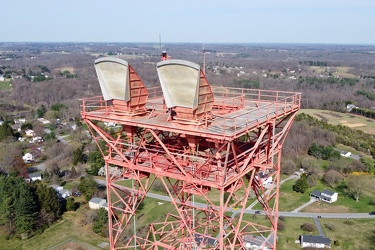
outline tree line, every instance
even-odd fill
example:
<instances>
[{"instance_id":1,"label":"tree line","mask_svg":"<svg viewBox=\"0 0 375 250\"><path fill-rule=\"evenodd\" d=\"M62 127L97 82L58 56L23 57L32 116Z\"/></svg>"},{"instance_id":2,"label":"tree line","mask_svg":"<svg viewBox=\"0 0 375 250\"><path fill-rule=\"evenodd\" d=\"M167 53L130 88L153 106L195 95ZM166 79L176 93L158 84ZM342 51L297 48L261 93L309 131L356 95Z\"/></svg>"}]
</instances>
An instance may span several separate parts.
<instances>
[{"instance_id":1,"label":"tree line","mask_svg":"<svg viewBox=\"0 0 375 250\"><path fill-rule=\"evenodd\" d=\"M36 233L41 232L48 227L61 216L65 208L59 200L58 196L55 190L38 181L33 183L26 183L24 179L13 176L0 176L0 225L2 225L5 230L7 238L15 237L26 238L30 237Z\"/></svg>"},{"instance_id":2,"label":"tree line","mask_svg":"<svg viewBox=\"0 0 375 250\"><path fill-rule=\"evenodd\" d=\"M352 113L360 115L371 119L375 119L375 110L366 109L362 108L353 108L351 112Z\"/></svg>"},{"instance_id":3,"label":"tree line","mask_svg":"<svg viewBox=\"0 0 375 250\"><path fill-rule=\"evenodd\" d=\"M340 143L347 146L352 147L359 151L370 154L375 160L375 153L374 136L367 134L360 130L352 129L346 126L338 125L331 125L324 121L319 120L311 116L303 113L297 115L295 120L298 125L298 122L305 122L308 128L320 128L324 130L332 132L335 139L335 143Z\"/></svg>"}]
</instances>

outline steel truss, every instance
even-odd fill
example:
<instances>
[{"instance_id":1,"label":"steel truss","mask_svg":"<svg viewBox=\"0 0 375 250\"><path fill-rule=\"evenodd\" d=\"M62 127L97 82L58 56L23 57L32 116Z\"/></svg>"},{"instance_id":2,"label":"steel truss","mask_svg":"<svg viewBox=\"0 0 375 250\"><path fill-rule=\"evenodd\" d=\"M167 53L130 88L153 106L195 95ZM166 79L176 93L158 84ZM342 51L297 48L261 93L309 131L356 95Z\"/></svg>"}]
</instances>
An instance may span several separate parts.
<instances>
[{"instance_id":1,"label":"steel truss","mask_svg":"<svg viewBox=\"0 0 375 250\"><path fill-rule=\"evenodd\" d=\"M115 117L106 111L102 113L94 112L103 109L103 105L97 105L98 108L88 108L90 100L84 100L82 115L94 139L101 148L106 165L107 181L107 195L109 210L109 221L111 249L244 249L248 246L255 245L262 249L276 249L281 156L282 146L300 106L300 94L293 93L293 99L288 107L283 106L282 112L268 112L265 119L241 127L231 134L213 134L204 129L186 126L166 126L157 123L150 125L125 116ZM135 234L131 229L133 220L139 207L156 182L161 183L175 209L167 212L159 221L152 222L149 227ZM259 223L252 221L252 217L246 214L247 208L254 200L249 198L252 194L260 204L267 219ZM98 125L98 121L115 121L119 126L118 130L111 132ZM119 170L110 173L109 166L116 166ZM124 185L124 179L128 179L131 186ZM265 184L264 176L272 180Z\"/></svg>"}]
</instances>

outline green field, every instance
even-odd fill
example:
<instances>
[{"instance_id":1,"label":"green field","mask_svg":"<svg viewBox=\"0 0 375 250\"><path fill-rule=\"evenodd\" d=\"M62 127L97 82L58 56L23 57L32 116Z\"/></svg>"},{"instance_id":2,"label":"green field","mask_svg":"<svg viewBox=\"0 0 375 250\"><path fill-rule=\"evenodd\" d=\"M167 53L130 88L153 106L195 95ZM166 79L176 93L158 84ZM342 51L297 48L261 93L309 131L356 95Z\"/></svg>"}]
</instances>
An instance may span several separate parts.
<instances>
[{"instance_id":1,"label":"green field","mask_svg":"<svg viewBox=\"0 0 375 250\"><path fill-rule=\"evenodd\" d=\"M311 109L301 109L298 113L304 113L309 115L319 120L324 120L328 123L334 125L340 125L349 127L353 129L357 129L369 134L375 135L375 120L360 116L349 113L343 113L332 111L327 110Z\"/></svg>"},{"instance_id":2,"label":"green field","mask_svg":"<svg viewBox=\"0 0 375 250\"><path fill-rule=\"evenodd\" d=\"M348 72L353 68L349 67L343 67L345 66L338 67L334 67L316 66L310 66L310 70L313 71L314 71L319 74L322 74L326 72L328 67L329 69L330 67L330 72L332 72L332 75L335 76L351 78L357 77L353 74Z\"/></svg>"},{"instance_id":3,"label":"green field","mask_svg":"<svg viewBox=\"0 0 375 250\"><path fill-rule=\"evenodd\" d=\"M0 82L0 90L5 89L10 89L11 87L11 82L9 81L2 81L4 82Z\"/></svg>"},{"instance_id":4,"label":"green field","mask_svg":"<svg viewBox=\"0 0 375 250\"><path fill-rule=\"evenodd\" d=\"M96 247L99 243L108 242L108 239L99 236L91 231L90 225L82 225L82 217L86 215L82 212L88 207L81 207L77 212L66 212L61 220L53 225L41 234L26 240L14 239L15 238L9 240L5 239L4 234L0 234L0 249L15 249L19 250L23 249L32 250L51 249L64 243L71 241L80 243L81 249L85 249L96 250L101 248Z\"/></svg>"},{"instance_id":5,"label":"green field","mask_svg":"<svg viewBox=\"0 0 375 250\"><path fill-rule=\"evenodd\" d=\"M319 220L323 228L325 236L331 238L331 245L332 249L341 250L350 250L354 249L373 250L375 243L375 220L361 219L325 219L323 218ZM300 227L303 223L308 223L315 224L312 218L289 218L291 217L285 219L285 229L281 231L278 231L278 235L279 239L277 245L277 250L294 250L301 249L299 244L295 242L301 234L319 235L317 230L311 233L302 231ZM339 246L334 245L334 241L339 240ZM331 225L333 230L328 229L326 225Z\"/></svg>"}]
</instances>

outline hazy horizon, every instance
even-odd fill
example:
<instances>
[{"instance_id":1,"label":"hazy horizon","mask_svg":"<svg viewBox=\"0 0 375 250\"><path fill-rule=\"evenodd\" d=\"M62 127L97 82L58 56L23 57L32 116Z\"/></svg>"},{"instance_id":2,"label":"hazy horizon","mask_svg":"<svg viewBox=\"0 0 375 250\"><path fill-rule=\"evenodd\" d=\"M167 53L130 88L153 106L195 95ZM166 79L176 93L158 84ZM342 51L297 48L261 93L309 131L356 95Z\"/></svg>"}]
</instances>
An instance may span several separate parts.
<instances>
[{"instance_id":1,"label":"hazy horizon","mask_svg":"<svg viewBox=\"0 0 375 250\"><path fill-rule=\"evenodd\" d=\"M208 44L212 43L269 44L332 44L355 45L370 45L375 44L375 32L370 25L375 22L375 2L368 0L359 0L355 1L341 0L304 2L295 0L288 0L280 2L273 0L267 0L260 2L254 2L242 0L231 2L221 0L213 1L203 1L193 0L182 2L163 0L148 2L135 2L128 3L118 0L109 0L105 2L83 0L79 1L68 0L61 2L38 0L34 1L16 0L2 3L2 19L7 21L3 28L1 41L6 42L66 42L83 43L92 42L109 43L113 42L120 43L159 43L159 37L161 33L163 43L197 43Z\"/></svg>"}]
</instances>

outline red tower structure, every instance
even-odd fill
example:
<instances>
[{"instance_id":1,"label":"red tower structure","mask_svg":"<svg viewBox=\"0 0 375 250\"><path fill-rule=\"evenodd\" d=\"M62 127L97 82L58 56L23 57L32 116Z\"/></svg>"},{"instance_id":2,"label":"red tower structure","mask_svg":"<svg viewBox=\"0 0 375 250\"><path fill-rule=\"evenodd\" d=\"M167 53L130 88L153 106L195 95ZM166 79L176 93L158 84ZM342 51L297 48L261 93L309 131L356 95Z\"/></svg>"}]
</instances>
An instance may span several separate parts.
<instances>
[{"instance_id":1,"label":"red tower structure","mask_svg":"<svg viewBox=\"0 0 375 250\"><path fill-rule=\"evenodd\" d=\"M82 117L87 124L91 134L101 149L106 166L110 248L115 249L247 249L254 246L260 249L276 249L281 152L283 143L290 129L301 102L301 93L210 86L198 64L181 60L165 60L156 64L161 87L147 89L130 65L125 61L113 58L102 58L94 61L103 96L82 99ZM126 227L132 227L132 221L140 204L151 191L155 180L163 184L174 209L166 212L162 219L151 223L144 235L124 235ZM249 199L250 194L255 194L256 199L262 206L266 220L261 223L252 221L252 217L247 215L248 207L255 200ZM99 126L99 121L116 123L120 129L112 134ZM122 184L124 179L130 179L132 183L131 187ZM110 172L110 166L118 167L116 171ZM194 202L199 197L200 202Z\"/></svg>"}]
</instances>

